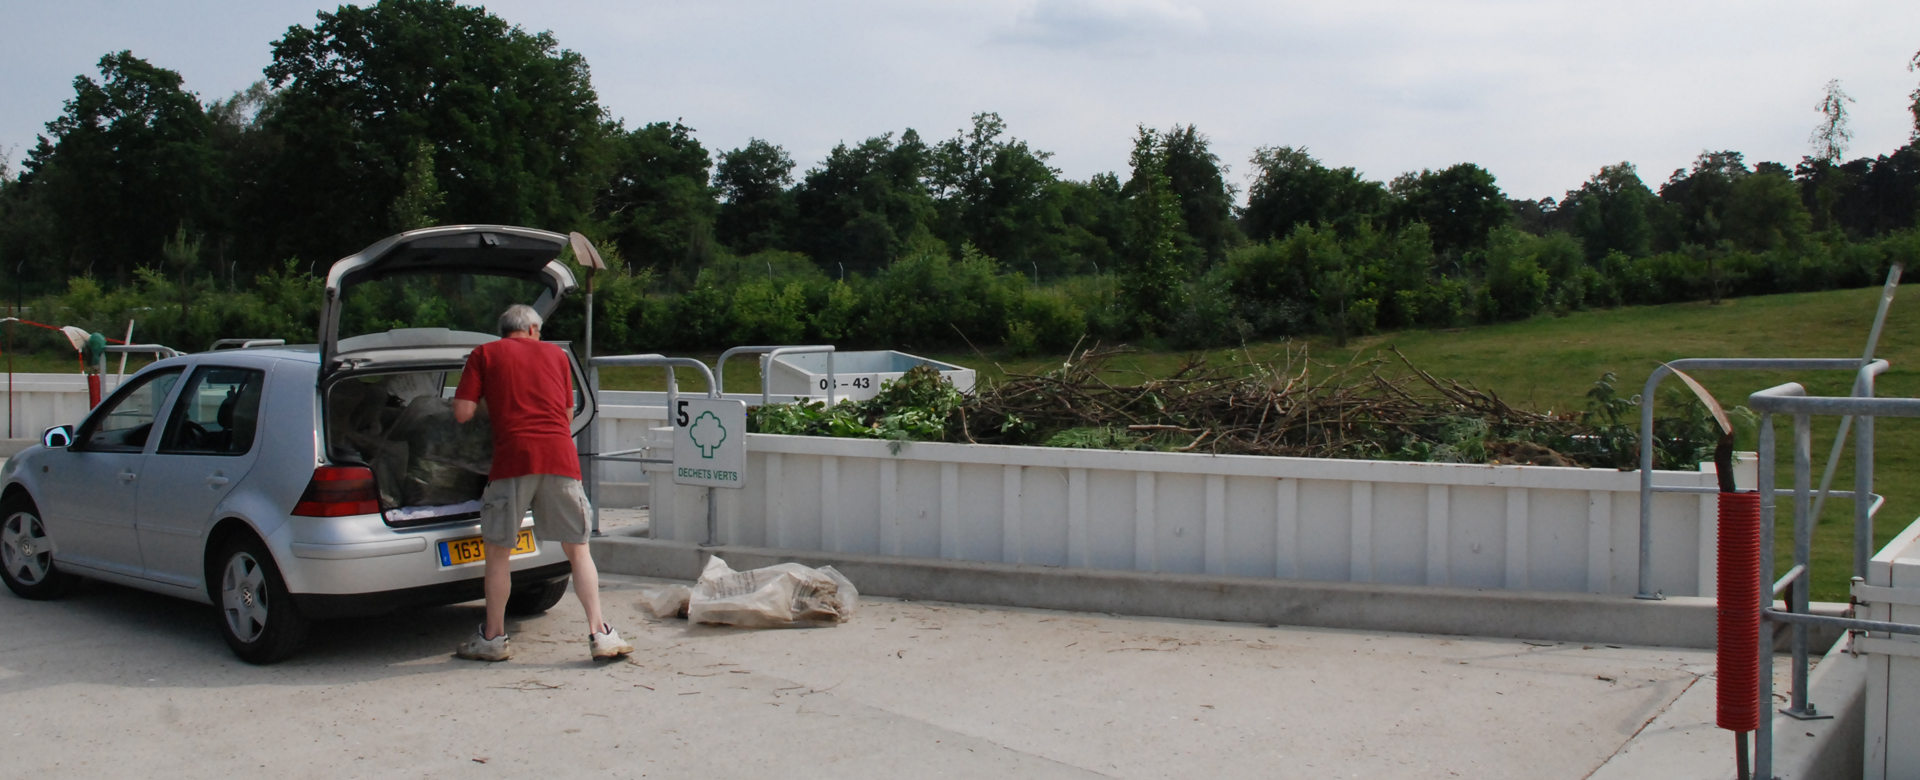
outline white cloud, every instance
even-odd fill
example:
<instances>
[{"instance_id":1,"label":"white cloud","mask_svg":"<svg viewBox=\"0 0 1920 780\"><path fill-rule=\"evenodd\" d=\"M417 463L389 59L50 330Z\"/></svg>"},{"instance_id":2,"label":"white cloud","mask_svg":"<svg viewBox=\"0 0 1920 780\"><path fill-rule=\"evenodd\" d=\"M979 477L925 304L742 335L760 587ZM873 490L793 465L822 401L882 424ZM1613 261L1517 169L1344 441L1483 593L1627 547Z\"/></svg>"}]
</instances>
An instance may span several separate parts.
<instances>
[{"instance_id":1,"label":"white cloud","mask_svg":"<svg viewBox=\"0 0 1920 780\"><path fill-rule=\"evenodd\" d=\"M999 111L1012 134L1056 155L1051 161L1073 179L1124 169L1134 125L1196 124L1237 173L1258 145L1305 145L1329 165L1354 166L1375 179L1469 160L1484 165L1515 197L1561 196L1606 164L1629 160L1656 183L1704 149L1736 149L1752 160L1797 161L1805 152L1821 84L1839 77L1855 99L1853 155L1883 154L1907 142L1907 95L1920 79L1903 68L1920 44L1920 3L1879 0L1701 0L1689 4L1660 0L1354 0L1336 3L1295 0L825 0L803 4L780 0L489 0L488 9L529 30L551 30L562 45L587 57L604 104L630 124L683 118L712 152L736 148L754 136L784 145L804 168L815 164L835 145L913 126L929 139L951 137L977 111ZM258 78L272 40L290 25L313 23L312 0L191 0L159 5L114 0L71 0L61 3L13 3L0 37L0 145L26 149L99 55L122 47L182 72L203 98L222 97Z\"/></svg>"},{"instance_id":2,"label":"white cloud","mask_svg":"<svg viewBox=\"0 0 1920 780\"><path fill-rule=\"evenodd\" d=\"M1190 4L1164 0L1035 0L1032 6L1023 11L1013 25L996 33L995 39L1002 42L1028 44L1061 49L1092 49L1123 53L1121 47L1156 44L1169 38L1183 38L1203 34L1207 27L1205 13Z\"/></svg>"}]
</instances>

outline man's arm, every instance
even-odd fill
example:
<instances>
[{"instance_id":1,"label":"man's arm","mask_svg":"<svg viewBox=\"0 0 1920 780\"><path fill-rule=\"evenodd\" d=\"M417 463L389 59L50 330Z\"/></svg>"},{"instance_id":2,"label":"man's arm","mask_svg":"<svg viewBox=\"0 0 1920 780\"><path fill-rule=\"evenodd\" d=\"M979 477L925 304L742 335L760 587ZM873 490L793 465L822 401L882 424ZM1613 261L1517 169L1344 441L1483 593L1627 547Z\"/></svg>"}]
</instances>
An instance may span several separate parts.
<instances>
[{"instance_id":1,"label":"man's arm","mask_svg":"<svg viewBox=\"0 0 1920 780\"><path fill-rule=\"evenodd\" d=\"M449 405L457 423L466 423L475 416L478 404L482 399L483 389L482 376L484 372L485 354L484 350L477 348L468 355L454 396Z\"/></svg>"}]
</instances>

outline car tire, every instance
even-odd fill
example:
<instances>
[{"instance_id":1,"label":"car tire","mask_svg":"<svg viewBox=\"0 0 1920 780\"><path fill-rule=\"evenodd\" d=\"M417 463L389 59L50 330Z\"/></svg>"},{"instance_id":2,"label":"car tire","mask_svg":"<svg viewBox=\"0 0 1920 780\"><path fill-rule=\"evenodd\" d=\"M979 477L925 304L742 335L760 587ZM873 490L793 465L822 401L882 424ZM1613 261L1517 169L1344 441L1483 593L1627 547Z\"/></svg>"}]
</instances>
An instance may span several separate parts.
<instances>
[{"instance_id":1,"label":"car tire","mask_svg":"<svg viewBox=\"0 0 1920 780\"><path fill-rule=\"evenodd\" d=\"M212 571L212 596L221 613L221 631L230 648L242 661L258 665L271 664L290 657L303 645L310 623L293 601L271 554L257 538L244 532L223 544Z\"/></svg>"},{"instance_id":2,"label":"car tire","mask_svg":"<svg viewBox=\"0 0 1920 780\"><path fill-rule=\"evenodd\" d=\"M76 579L74 575L61 571L53 555L53 550L36 504L25 493L16 493L0 502L0 575L8 589L21 598L33 600L51 600L65 595Z\"/></svg>"},{"instance_id":3,"label":"car tire","mask_svg":"<svg viewBox=\"0 0 1920 780\"><path fill-rule=\"evenodd\" d=\"M564 596L571 578L563 577L554 580L523 586L514 590L510 595L506 604L506 614L523 617L542 614L554 607Z\"/></svg>"}]
</instances>

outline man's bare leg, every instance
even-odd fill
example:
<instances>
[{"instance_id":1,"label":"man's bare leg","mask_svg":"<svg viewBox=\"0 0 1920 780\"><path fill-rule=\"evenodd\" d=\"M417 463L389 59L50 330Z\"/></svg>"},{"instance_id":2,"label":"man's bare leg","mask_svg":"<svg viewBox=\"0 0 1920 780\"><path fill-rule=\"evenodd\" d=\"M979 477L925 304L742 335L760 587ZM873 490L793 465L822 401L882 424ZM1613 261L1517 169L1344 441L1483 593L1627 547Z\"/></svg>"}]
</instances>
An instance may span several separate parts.
<instances>
[{"instance_id":1,"label":"man's bare leg","mask_svg":"<svg viewBox=\"0 0 1920 780\"><path fill-rule=\"evenodd\" d=\"M591 557L589 544L562 543L562 547L572 566L572 586L586 614L590 633L599 633L604 623L598 596L597 569Z\"/></svg>"},{"instance_id":2,"label":"man's bare leg","mask_svg":"<svg viewBox=\"0 0 1920 780\"><path fill-rule=\"evenodd\" d=\"M489 544L485 544L487 551L485 562L484 584L486 607L486 614L483 638L489 640L505 634L504 624L506 604L511 594L511 547Z\"/></svg>"}]
</instances>

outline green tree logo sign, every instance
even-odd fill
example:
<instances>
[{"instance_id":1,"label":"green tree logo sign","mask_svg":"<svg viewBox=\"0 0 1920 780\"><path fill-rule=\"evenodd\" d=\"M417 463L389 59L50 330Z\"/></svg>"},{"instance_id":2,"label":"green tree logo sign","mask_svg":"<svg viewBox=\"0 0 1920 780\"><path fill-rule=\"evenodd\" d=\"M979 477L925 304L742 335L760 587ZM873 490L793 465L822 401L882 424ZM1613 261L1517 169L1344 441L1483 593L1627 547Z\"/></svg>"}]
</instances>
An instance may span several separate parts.
<instances>
[{"instance_id":1,"label":"green tree logo sign","mask_svg":"<svg viewBox=\"0 0 1920 780\"><path fill-rule=\"evenodd\" d=\"M702 459L711 459L727 437L727 430L716 415L709 411L703 411L695 420L689 431L691 439L700 450Z\"/></svg>"}]
</instances>

